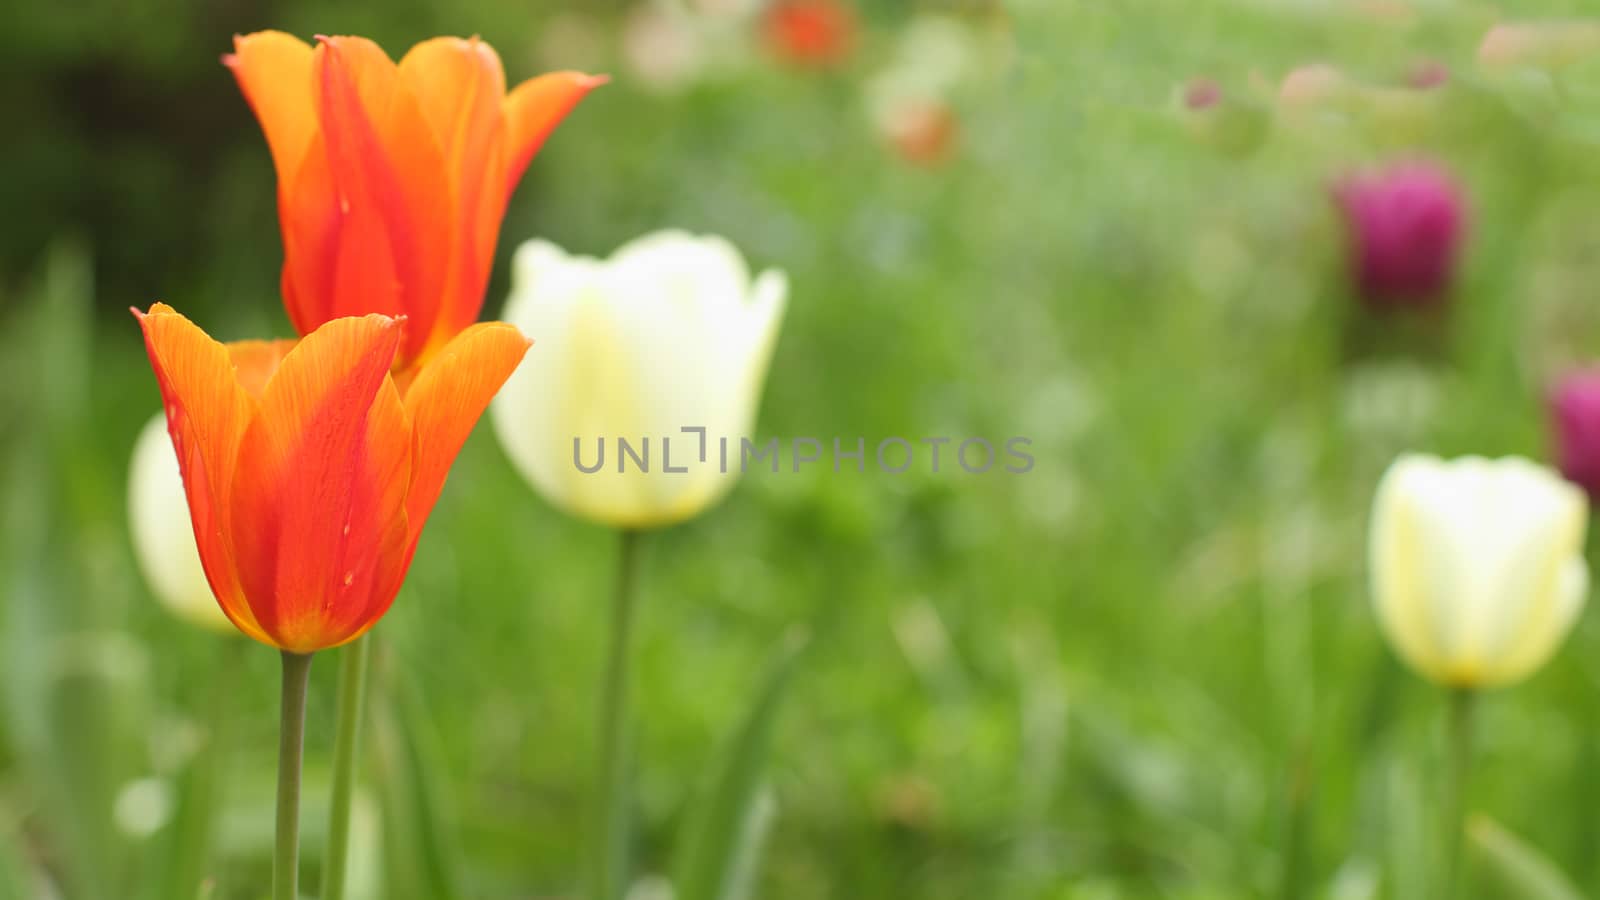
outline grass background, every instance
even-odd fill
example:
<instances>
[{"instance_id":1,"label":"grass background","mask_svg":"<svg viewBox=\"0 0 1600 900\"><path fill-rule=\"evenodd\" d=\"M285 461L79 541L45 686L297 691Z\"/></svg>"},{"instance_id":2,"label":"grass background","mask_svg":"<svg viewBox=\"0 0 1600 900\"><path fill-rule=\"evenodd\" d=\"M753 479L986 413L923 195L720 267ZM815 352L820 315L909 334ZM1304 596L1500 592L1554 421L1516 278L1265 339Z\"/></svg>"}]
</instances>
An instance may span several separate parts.
<instances>
[{"instance_id":1,"label":"grass background","mask_svg":"<svg viewBox=\"0 0 1600 900\"><path fill-rule=\"evenodd\" d=\"M1600 351L1600 63L1487 72L1474 59L1483 32L1497 20L1581 15L1579 1L1389 4L1223 0L864 6L857 52L835 71L800 71L771 60L753 40L735 67L676 91L653 90L621 54L622 4L352 3L117 4L88 0L0 12L5 119L0 237L0 570L5 710L0 739L0 868L25 882L46 871L66 897L154 897L214 806L216 898L260 898L267 873L278 663L267 649L195 632L165 615L140 582L126 531L125 474L134 434L160 404L128 306L166 299L222 339L290 333L275 293L280 258L269 156L219 56L235 31L362 32L398 52L432 33L479 33L501 50L513 80L577 60L616 77L559 128L512 203L485 315L502 306L510 249L532 235L594 254L666 225L730 235L756 265L787 269L793 288L758 427L768 437L1031 437L1038 464L1027 475L805 471L750 475L716 511L648 541L637 678L641 871L664 872L708 764L749 701L756 674L792 628L813 639L780 721L770 766L778 819L755 895L766 898L1422 897L1431 888L1443 698L1392 660L1375 629L1365 593L1365 515L1378 474L1400 450L1547 456L1545 393L1550 377ZM484 427L462 453L382 636L364 799L382 850L369 897L572 896L615 538L555 513L518 479ZM1485 700L1473 804L1592 896L1600 886L1600 632L1589 614L1556 660L1528 683ZM1470 231L1449 315L1433 323L1370 316L1347 296L1329 183L1352 168L1418 155L1448 163L1469 194ZM970 29L980 63L951 97L962 129L951 160L909 166L874 132L861 92L914 18L938 13ZM1336 64L1368 88L1334 107L1287 110L1273 96L1283 74L1310 61ZM1176 108L1175 92L1195 74L1216 78L1259 141L1227 142ZM313 671L307 864L317 864L317 789L332 737L332 658ZM1450 85L1424 94L1394 88L1424 58L1450 66ZM1474 859L1475 896L1534 896L1500 881L1493 851ZM152 793L178 801L153 832L128 828Z\"/></svg>"}]
</instances>

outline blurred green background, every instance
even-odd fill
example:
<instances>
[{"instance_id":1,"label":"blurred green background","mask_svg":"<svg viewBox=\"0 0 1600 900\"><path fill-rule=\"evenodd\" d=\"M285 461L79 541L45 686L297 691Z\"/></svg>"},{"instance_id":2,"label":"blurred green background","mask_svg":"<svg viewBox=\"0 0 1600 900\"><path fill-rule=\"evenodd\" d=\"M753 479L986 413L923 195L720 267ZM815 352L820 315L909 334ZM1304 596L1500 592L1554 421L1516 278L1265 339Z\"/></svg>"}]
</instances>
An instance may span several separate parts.
<instances>
[{"instance_id":1,"label":"blurred green background","mask_svg":"<svg viewBox=\"0 0 1600 900\"><path fill-rule=\"evenodd\" d=\"M271 160L220 56L234 33L264 28L374 36L394 55L434 33L479 34L500 50L512 81L564 66L614 75L556 131L511 203L485 316L502 307L510 251L535 235L593 255L664 226L729 235L757 266L787 269L793 290L760 415L762 436L1031 437L1038 464L1028 473L754 472L711 514L648 540L637 674L639 867L665 873L695 797L775 648L798 626L813 638L778 722L769 768L776 813L756 898L1419 898L1431 889L1443 706L1440 694L1396 663L1375 629L1365 590L1365 517L1378 474L1400 450L1549 456L1544 393L1552 375L1600 355L1600 58L1486 70L1475 54L1495 21L1582 15L1581 0L1488 3L1224 0L861 4L853 52L830 68L779 60L741 4L703 2L672 15L621 3L68 1L0 9L0 209L0 700L0 897L169 898L184 865L215 874L218 900L266 895L278 662L267 648L198 632L167 615L143 586L127 534L125 473L135 433L160 405L129 306L167 300L222 340L291 333L275 292L280 255ZM357 841L376 855L357 866L367 898L552 898L574 896L615 538L555 513L518 479L485 427L461 454L402 594L381 627ZM1600 627L1591 613L1550 667L1484 703L1473 807L1494 820L1474 830L1473 897L1550 896L1527 886L1559 869L1582 897L1600 894ZM1449 313L1427 323L1365 313L1346 290L1330 183L1356 167L1417 155L1444 161L1467 189L1471 225ZM935 17L966 55L941 96L958 127L942 158L914 160L879 125L873 89ZM333 659L313 671L305 852L315 870L333 710ZM1319 61L1341 68L1355 88L1303 107L1277 97L1285 73ZM1176 99L1196 75L1223 87L1221 110L1197 115ZM1409 90L1406 74L1427 59L1450 67L1444 88Z\"/></svg>"}]
</instances>

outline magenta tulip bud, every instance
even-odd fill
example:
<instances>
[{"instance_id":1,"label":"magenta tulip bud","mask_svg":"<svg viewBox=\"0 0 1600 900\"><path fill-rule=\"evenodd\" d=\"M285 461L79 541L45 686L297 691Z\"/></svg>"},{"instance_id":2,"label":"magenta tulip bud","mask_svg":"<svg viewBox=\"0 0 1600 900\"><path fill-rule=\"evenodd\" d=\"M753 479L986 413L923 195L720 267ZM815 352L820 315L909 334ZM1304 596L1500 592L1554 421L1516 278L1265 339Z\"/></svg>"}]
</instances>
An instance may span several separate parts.
<instances>
[{"instance_id":1,"label":"magenta tulip bud","mask_svg":"<svg viewBox=\"0 0 1600 900\"><path fill-rule=\"evenodd\" d=\"M1600 369L1591 369L1570 374L1562 378L1551 393L1550 402L1558 467L1567 479L1585 489L1592 499L1600 499Z\"/></svg>"},{"instance_id":2,"label":"magenta tulip bud","mask_svg":"<svg viewBox=\"0 0 1600 900\"><path fill-rule=\"evenodd\" d=\"M1443 169L1430 163L1408 163L1393 166L1386 171L1348 176L1335 186L1334 195L1344 217L1347 234L1350 276L1359 295L1374 308L1431 307L1443 300L1450 290L1465 225L1463 194L1454 178Z\"/></svg>"}]
</instances>

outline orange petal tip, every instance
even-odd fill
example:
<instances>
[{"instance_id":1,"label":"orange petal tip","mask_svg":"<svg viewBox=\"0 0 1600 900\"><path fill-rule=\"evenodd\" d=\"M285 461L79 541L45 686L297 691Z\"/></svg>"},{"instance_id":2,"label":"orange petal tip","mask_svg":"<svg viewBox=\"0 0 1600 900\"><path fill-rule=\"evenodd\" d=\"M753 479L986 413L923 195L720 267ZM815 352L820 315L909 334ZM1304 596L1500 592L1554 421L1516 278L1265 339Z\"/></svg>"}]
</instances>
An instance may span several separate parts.
<instances>
[{"instance_id":1,"label":"orange petal tip","mask_svg":"<svg viewBox=\"0 0 1600 900\"><path fill-rule=\"evenodd\" d=\"M177 313L175 309L169 305L160 301L152 303L148 310L142 311L135 307L130 307L130 311L141 321L150 316L167 315L176 315Z\"/></svg>"}]
</instances>

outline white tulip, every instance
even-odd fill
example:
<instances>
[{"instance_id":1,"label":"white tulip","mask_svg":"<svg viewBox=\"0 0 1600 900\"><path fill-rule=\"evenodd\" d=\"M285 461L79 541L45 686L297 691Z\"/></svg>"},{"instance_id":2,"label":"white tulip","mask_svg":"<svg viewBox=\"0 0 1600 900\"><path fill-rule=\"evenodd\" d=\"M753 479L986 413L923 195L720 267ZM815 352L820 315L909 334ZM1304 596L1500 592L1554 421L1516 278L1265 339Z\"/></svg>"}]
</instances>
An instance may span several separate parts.
<instances>
[{"instance_id":1,"label":"white tulip","mask_svg":"<svg viewBox=\"0 0 1600 900\"><path fill-rule=\"evenodd\" d=\"M1380 624L1397 653L1421 673L1440 684L1468 688L1509 684L1528 676L1552 656L1581 613L1589 586L1583 548L1588 512L1584 494L1550 470L1518 457L1493 460L1469 457L1447 462L1431 456L1407 455L1394 462L1377 490L1370 536L1373 599Z\"/></svg>"},{"instance_id":2,"label":"white tulip","mask_svg":"<svg viewBox=\"0 0 1600 900\"><path fill-rule=\"evenodd\" d=\"M177 617L196 625L229 634L239 633L222 612L210 588L200 560L176 453L169 437L165 415L158 413L143 429L134 447L129 476L129 518L134 551L154 595Z\"/></svg>"},{"instance_id":3,"label":"white tulip","mask_svg":"<svg viewBox=\"0 0 1600 900\"><path fill-rule=\"evenodd\" d=\"M503 317L533 339L534 347L491 405L494 429L516 467L552 504L576 516L616 527L649 529L692 518L726 493L739 476L741 439L749 437L786 299L787 281L782 271L766 270L752 281L742 256L724 239L666 230L634 240L603 261L569 254L547 241L530 241L517 250L511 295ZM649 440L649 471L641 471L631 458L620 473L619 437L636 451ZM591 467L604 440L604 465L594 473L580 470L578 458ZM685 428L705 428L703 460L701 437ZM723 438L728 449L726 472L722 463Z\"/></svg>"}]
</instances>

